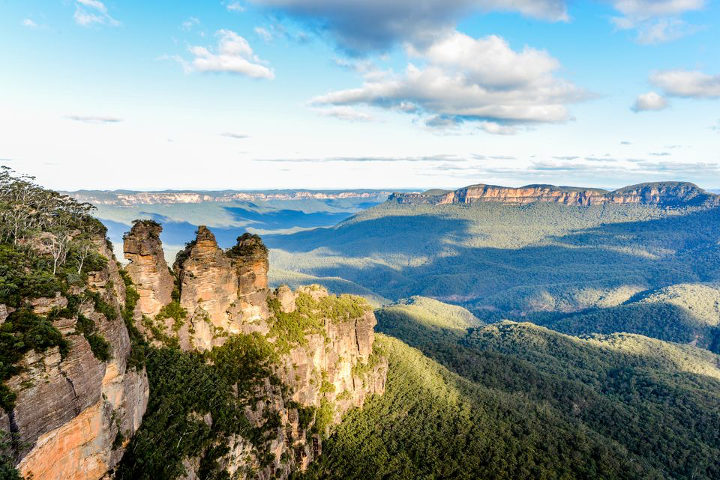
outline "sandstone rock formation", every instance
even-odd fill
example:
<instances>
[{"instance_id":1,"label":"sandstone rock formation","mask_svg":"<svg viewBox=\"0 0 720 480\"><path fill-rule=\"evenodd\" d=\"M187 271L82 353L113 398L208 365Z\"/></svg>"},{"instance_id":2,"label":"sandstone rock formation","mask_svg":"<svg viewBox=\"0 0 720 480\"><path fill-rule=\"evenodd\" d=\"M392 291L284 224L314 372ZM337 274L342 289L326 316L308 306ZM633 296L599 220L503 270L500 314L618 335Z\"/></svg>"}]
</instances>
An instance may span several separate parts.
<instances>
[{"instance_id":1,"label":"sandstone rock formation","mask_svg":"<svg viewBox=\"0 0 720 480\"><path fill-rule=\"evenodd\" d=\"M352 407L361 407L369 395L384 393L388 365L386 359L373 350L375 317L369 308L357 317L348 314L341 318L323 318L321 332L305 334L305 344L291 346L280 356L274 372L286 388L288 393L271 385L268 378L263 388L262 399L246 411L246 416L255 426L260 426L267 415L277 415L283 427L270 442L270 451L275 455L272 463L263 465L256 456L248 441L240 436L234 436L229 443L230 450L219 462L232 477L269 479L274 478L287 479L293 472L305 470L311 462L321 454L323 436L331 426L340 422L344 414ZM295 312L295 302L318 307L337 301L337 297L330 296L323 286L300 287L294 294L286 287L281 287L270 294L270 300L277 300L281 312ZM322 426L301 423L301 409L329 413L329 423ZM188 471L187 479L196 478L197 459L188 459L185 466ZM274 337L272 333L268 335L270 342L282 342L284 338ZM256 472L253 477L243 474L249 467ZM268 322L277 320L271 315Z\"/></svg>"},{"instance_id":2,"label":"sandstone rock formation","mask_svg":"<svg viewBox=\"0 0 720 480\"><path fill-rule=\"evenodd\" d=\"M610 204L635 204L656 205L666 207L720 205L720 196L709 193L690 183L676 182L658 182L641 184L610 191L600 189L567 187L558 187L551 185L532 185L516 188L479 184L470 186L453 191L434 191L408 194L396 193L390 196L389 200L404 204L468 204L480 202L494 202L521 205L538 202L545 202L584 206Z\"/></svg>"},{"instance_id":3,"label":"sandstone rock formation","mask_svg":"<svg viewBox=\"0 0 720 480\"><path fill-rule=\"evenodd\" d=\"M166 318L165 313L141 321L154 322L154 326L143 331L157 344L175 341L185 351L208 351L223 344L234 334L261 334L274 347L277 357L271 369L281 384L273 383L269 377L255 394L261 400L246 409L245 416L258 428L270 417L277 418L282 426L269 441L269 451L275 455L270 463L262 459L248 440L237 434L225 442L229 450L218 462L232 477L245 478L248 471L253 471L256 478L288 478L293 471L306 468L321 452L321 438L330 425L338 423L349 408L362 405L369 395L384 393L387 361L373 352L375 318L370 307L361 299L347 296L333 297L321 286L300 287L295 293L285 286L271 292L268 287L268 250L257 235L246 234L238 238L237 244L226 251L219 248L213 234L205 226L200 226L195 239L177 256L173 270L178 279L179 299L177 306L187 312L182 319ZM136 226L128 237L137 245L153 245L153 255L162 259L162 245L142 236L155 235L156 229L141 229ZM187 458L184 463L188 479L196 479L200 458ZM325 423L321 426L308 418L307 411L322 412ZM142 282L146 277L136 277L138 270L127 269L134 282ZM305 325L301 340L296 339L298 325ZM212 426L212 414L202 420Z\"/></svg>"},{"instance_id":4,"label":"sandstone rock formation","mask_svg":"<svg viewBox=\"0 0 720 480\"><path fill-rule=\"evenodd\" d=\"M145 371L130 370L127 365L130 343L126 326L119 314L125 299L124 285L112 253L102 238L96 241L97 251L110 260L104 269L91 274L87 285L72 292L79 297L86 290L94 292L116 312L115 318L107 318L92 302L84 301L79 305L78 313L70 318L59 317L53 321L54 326L70 341L70 349L64 357L57 346L41 353L30 350L20 362L21 373L9 379L7 385L18 395L13 410L0 416L0 428L14 435L13 449L21 475L38 480L98 480L117 464L122 455L125 444L121 439L130 438L140 425L148 401L148 383ZM109 343L112 357L107 361L102 361L95 357L87 340L75 330L79 314L91 319L104 339ZM55 307L64 308L69 300L58 293L55 297L37 299L28 303L37 314L46 315Z\"/></svg>"},{"instance_id":5,"label":"sandstone rock formation","mask_svg":"<svg viewBox=\"0 0 720 480\"><path fill-rule=\"evenodd\" d=\"M170 303L174 284L174 279L169 270L163 255L162 244L159 236L162 231L162 227L154 221L143 220L135 222L131 230L124 238L124 250L125 258L130 262L126 269L133 281L140 296L137 307L141 315L155 316L163 306Z\"/></svg>"}]
</instances>

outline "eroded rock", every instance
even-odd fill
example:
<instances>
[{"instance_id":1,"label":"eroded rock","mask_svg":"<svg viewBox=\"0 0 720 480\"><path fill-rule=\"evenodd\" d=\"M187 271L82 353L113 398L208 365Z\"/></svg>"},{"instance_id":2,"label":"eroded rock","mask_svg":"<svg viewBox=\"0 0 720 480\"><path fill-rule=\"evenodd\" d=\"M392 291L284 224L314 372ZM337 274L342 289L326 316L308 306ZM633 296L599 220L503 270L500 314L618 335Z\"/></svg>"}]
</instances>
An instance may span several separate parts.
<instances>
[{"instance_id":1,"label":"eroded rock","mask_svg":"<svg viewBox=\"0 0 720 480\"><path fill-rule=\"evenodd\" d=\"M164 305L170 303L175 280L169 270L163 254L162 244L159 236L162 231L162 227L154 221L144 220L135 222L131 230L124 238L124 250L125 258L130 262L126 269L135 286L140 297L137 304L138 313L152 317L156 315Z\"/></svg>"}]
</instances>

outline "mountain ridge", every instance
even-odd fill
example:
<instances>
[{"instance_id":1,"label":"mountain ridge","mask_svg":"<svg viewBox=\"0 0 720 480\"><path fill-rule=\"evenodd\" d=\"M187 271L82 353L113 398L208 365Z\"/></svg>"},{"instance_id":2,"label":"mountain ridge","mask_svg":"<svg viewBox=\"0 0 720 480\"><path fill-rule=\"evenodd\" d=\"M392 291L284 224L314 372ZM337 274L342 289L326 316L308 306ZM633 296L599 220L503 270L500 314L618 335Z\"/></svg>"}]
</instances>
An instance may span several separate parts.
<instances>
[{"instance_id":1,"label":"mountain ridge","mask_svg":"<svg viewBox=\"0 0 720 480\"><path fill-rule=\"evenodd\" d=\"M538 202L545 202L584 206L614 204L636 204L655 205L667 207L694 206L720 206L720 196L704 190L690 182L649 182L624 187L611 191L602 189L541 184L531 184L520 187L510 187L482 184L475 184L452 191L430 190L423 193L393 193L387 201L403 204L470 204L480 202L494 202L521 205Z\"/></svg>"},{"instance_id":2,"label":"mountain ridge","mask_svg":"<svg viewBox=\"0 0 720 480\"><path fill-rule=\"evenodd\" d=\"M373 190L369 189L349 190L282 189L282 190L175 190L149 191L113 190L81 190L70 192L63 192L82 202L87 202L96 205L117 205L126 206L142 204L178 204L212 202L225 203L255 201L294 200L333 200L357 198L364 198L371 199L391 195L391 190Z\"/></svg>"}]
</instances>

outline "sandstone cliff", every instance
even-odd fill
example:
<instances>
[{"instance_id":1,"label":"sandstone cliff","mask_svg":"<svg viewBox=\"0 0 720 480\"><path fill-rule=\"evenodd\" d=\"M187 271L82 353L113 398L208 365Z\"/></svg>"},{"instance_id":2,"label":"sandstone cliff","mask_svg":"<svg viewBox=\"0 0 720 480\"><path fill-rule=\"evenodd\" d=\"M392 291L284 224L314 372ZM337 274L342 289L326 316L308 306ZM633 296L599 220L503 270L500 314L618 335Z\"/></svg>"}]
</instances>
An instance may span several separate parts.
<instances>
[{"instance_id":1,"label":"sandstone cliff","mask_svg":"<svg viewBox=\"0 0 720 480\"><path fill-rule=\"evenodd\" d=\"M163 227L152 221L139 221L134 223L131 230L124 238L124 250L125 258L130 262L126 269L133 281L140 296L137 306L139 312L143 315L153 316L157 314L163 306L170 303L174 280L163 257L160 236Z\"/></svg>"},{"instance_id":2,"label":"sandstone cliff","mask_svg":"<svg viewBox=\"0 0 720 480\"><path fill-rule=\"evenodd\" d=\"M387 361L373 350L375 318L370 307L360 298L347 296L335 297L319 286L302 287L295 292L284 286L272 292L268 287L268 251L258 236L246 234L238 238L237 245L226 251L220 249L211 231L201 225L196 236L178 255L173 267L177 288L168 303L159 307L155 316L148 311L136 312L136 323L156 346L175 345L187 352L201 352L217 364L216 352L235 336L247 336L249 342L265 342L273 352L270 373L259 382L235 392L246 417L255 428L267 431L262 442L240 434L219 437L224 454L213 461L235 478L286 478L294 471L304 468L321 453L322 438L350 407L361 406L369 395L383 393L387 368ZM152 266L160 264L163 257L162 246L155 239L159 227L147 228L138 222L126 239L126 253L136 263L138 245L148 245L142 264ZM148 285L147 298L157 298L161 283L148 280L148 269L128 268L128 273L136 285ZM183 460L186 479L195 479L208 454L207 447ZM219 412L207 411L198 417L211 429ZM136 474L130 464L124 474L130 477Z\"/></svg>"},{"instance_id":3,"label":"sandstone cliff","mask_svg":"<svg viewBox=\"0 0 720 480\"><path fill-rule=\"evenodd\" d=\"M127 441L139 427L148 400L148 381L144 369L129 368L130 341L124 321L120 314L125 302L125 288L114 257L103 237L93 241L93 249L108 260L102 269L90 273L86 284L73 286L67 293L56 292L55 297L28 299L20 309L31 309L34 314L48 318L67 342L66 350L56 346L40 352L32 350L24 354L18 365L19 373L5 383L17 396L11 411L0 415L0 429L12 435L12 448L18 469L24 477L36 480L96 480L101 478L119 462ZM101 338L108 344L107 356L101 359L88 341ZM79 333L80 323L93 326L93 336L87 337Z\"/></svg>"},{"instance_id":4,"label":"sandstone cliff","mask_svg":"<svg viewBox=\"0 0 720 480\"><path fill-rule=\"evenodd\" d=\"M705 191L693 184L681 182L660 182L640 184L611 191L599 189L568 187L558 187L550 185L532 185L516 188L480 184L466 187L453 191L430 191L423 193L413 193L409 194L397 193L390 196L388 200L403 204L469 204L481 202L494 202L521 205L539 202L544 202L583 206L611 204L633 204L656 205L663 207L704 206L720 205L720 196Z\"/></svg>"},{"instance_id":5,"label":"sandstone cliff","mask_svg":"<svg viewBox=\"0 0 720 480\"><path fill-rule=\"evenodd\" d=\"M293 191L246 192L238 191L204 192L180 191L158 192L135 192L119 191L113 192L101 191L80 191L69 194L79 201L87 202L97 205L128 205L151 204L188 204L208 202L245 202L281 200L288 201L297 201L309 199L320 200L351 199L355 198L372 200L385 198L391 192L381 191L300 191Z\"/></svg>"}]
</instances>

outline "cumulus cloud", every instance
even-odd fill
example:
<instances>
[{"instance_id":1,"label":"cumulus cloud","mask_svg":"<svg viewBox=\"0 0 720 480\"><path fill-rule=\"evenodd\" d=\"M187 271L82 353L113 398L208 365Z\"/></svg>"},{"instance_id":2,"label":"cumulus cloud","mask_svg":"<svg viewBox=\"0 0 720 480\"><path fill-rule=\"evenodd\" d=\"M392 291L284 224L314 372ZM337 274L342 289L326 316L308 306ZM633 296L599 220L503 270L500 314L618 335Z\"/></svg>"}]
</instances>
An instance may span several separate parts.
<instances>
[{"instance_id":1,"label":"cumulus cloud","mask_svg":"<svg viewBox=\"0 0 720 480\"><path fill-rule=\"evenodd\" d=\"M90 124L111 124L118 123L122 121L122 119L116 117L106 116L99 116L77 115L70 115L65 117L66 119Z\"/></svg>"},{"instance_id":2,"label":"cumulus cloud","mask_svg":"<svg viewBox=\"0 0 720 480\"><path fill-rule=\"evenodd\" d=\"M671 96L691 98L720 98L720 75L710 75L697 71L673 70L652 73L650 79L651 83L664 90L665 94Z\"/></svg>"},{"instance_id":3,"label":"cumulus cloud","mask_svg":"<svg viewBox=\"0 0 720 480\"><path fill-rule=\"evenodd\" d=\"M38 28L38 26L33 20L25 18L21 23L24 26L30 28L34 28L32 29Z\"/></svg>"},{"instance_id":4,"label":"cumulus cloud","mask_svg":"<svg viewBox=\"0 0 720 480\"><path fill-rule=\"evenodd\" d=\"M642 94L638 96L632 108L632 110L636 112L649 111L655 111L662 110L668 107L668 102L664 97L654 92L647 92L649 93Z\"/></svg>"},{"instance_id":5,"label":"cumulus cloud","mask_svg":"<svg viewBox=\"0 0 720 480\"><path fill-rule=\"evenodd\" d=\"M430 123L444 122L449 125L472 121L479 122L479 127L490 133L510 134L517 125L564 122L570 117L565 104L589 98L588 93L569 82L555 77L554 73L559 67L558 61L545 52L527 47L518 52L511 49L505 40L497 36L475 39L459 32L455 32L422 50L411 47L408 54L425 62L424 68L410 63L403 74L373 72L359 88L331 92L314 98L311 103L316 106L343 106L364 105L418 115L429 115L437 118Z\"/></svg>"},{"instance_id":6,"label":"cumulus cloud","mask_svg":"<svg viewBox=\"0 0 720 480\"><path fill-rule=\"evenodd\" d=\"M412 0L253 0L256 4L277 9L295 17L307 21L321 29L328 31L343 48L352 52L361 52L384 49L397 42L409 41L418 45L425 45L441 35L453 30L458 20L468 13L474 11L506 11L517 12L530 17L553 21L567 20L565 0L424 0L420 2Z\"/></svg>"},{"instance_id":7,"label":"cumulus cloud","mask_svg":"<svg viewBox=\"0 0 720 480\"><path fill-rule=\"evenodd\" d=\"M315 108L312 110L322 116L332 117L343 120L353 122L368 122L373 120L373 117L369 114L348 106L335 106L327 108Z\"/></svg>"},{"instance_id":8,"label":"cumulus cloud","mask_svg":"<svg viewBox=\"0 0 720 480\"><path fill-rule=\"evenodd\" d=\"M274 79L274 72L265 65L263 61L256 56L246 39L231 30L217 30L216 35L219 39L215 52L203 46L190 46L189 51L195 57L190 61L180 58L176 58L183 66L186 72L196 71L203 72L224 72L238 74L255 78Z\"/></svg>"},{"instance_id":9,"label":"cumulus cloud","mask_svg":"<svg viewBox=\"0 0 720 480\"><path fill-rule=\"evenodd\" d=\"M74 15L74 19L76 23L82 26L89 26L95 24L117 26L121 24L110 16L104 3L97 0L76 0L75 4L76 8Z\"/></svg>"},{"instance_id":10,"label":"cumulus cloud","mask_svg":"<svg viewBox=\"0 0 720 480\"><path fill-rule=\"evenodd\" d=\"M689 24L679 17L684 13L704 9L707 0L612 0L614 8L620 12L622 16L611 18L615 27L621 30L635 30L637 34L637 42L643 44L655 44L674 40L689 35L698 31L699 27Z\"/></svg>"}]
</instances>

